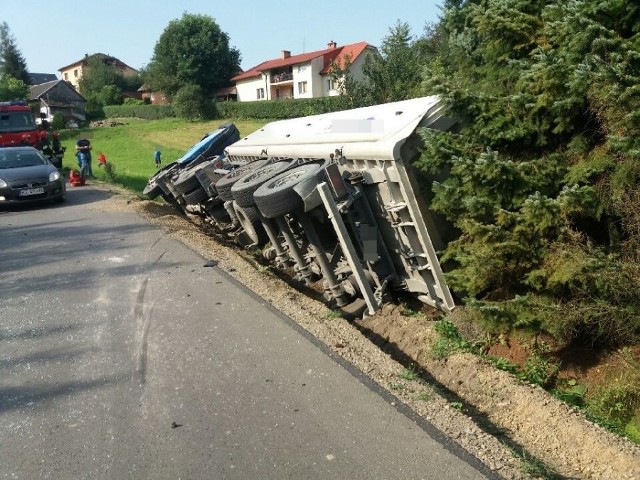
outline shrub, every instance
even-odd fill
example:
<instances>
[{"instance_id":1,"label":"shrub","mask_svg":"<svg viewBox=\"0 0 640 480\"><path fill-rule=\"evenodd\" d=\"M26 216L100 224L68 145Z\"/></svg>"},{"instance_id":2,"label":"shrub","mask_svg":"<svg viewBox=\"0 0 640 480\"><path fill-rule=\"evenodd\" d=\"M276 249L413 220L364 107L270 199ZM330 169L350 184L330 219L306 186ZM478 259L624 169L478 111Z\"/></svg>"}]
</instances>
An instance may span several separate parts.
<instances>
[{"instance_id":1,"label":"shrub","mask_svg":"<svg viewBox=\"0 0 640 480\"><path fill-rule=\"evenodd\" d=\"M97 96L89 96L85 105L85 113L88 120L100 119L105 118L104 105L101 101Z\"/></svg>"},{"instance_id":2,"label":"shrub","mask_svg":"<svg viewBox=\"0 0 640 480\"><path fill-rule=\"evenodd\" d=\"M169 105L154 105L146 104L142 105L130 104L125 104L121 105L112 105L103 107L106 118L138 118L150 120L173 117L176 116L173 106Z\"/></svg>"},{"instance_id":3,"label":"shrub","mask_svg":"<svg viewBox=\"0 0 640 480\"><path fill-rule=\"evenodd\" d=\"M116 178L116 167L110 162L106 162L104 166L105 178L106 181L113 184Z\"/></svg>"},{"instance_id":4,"label":"shrub","mask_svg":"<svg viewBox=\"0 0 640 480\"><path fill-rule=\"evenodd\" d=\"M177 116L187 120L202 120L214 117L214 107L212 101L206 98L201 87L197 85L189 84L179 89L174 98L173 106Z\"/></svg>"},{"instance_id":5,"label":"shrub","mask_svg":"<svg viewBox=\"0 0 640 480\"><path fill-rule=\"evenodd\" d=\"M99 100L101 101L102 105L116 105L122 103L122 89L115 85L105 85L100 91L98 95Z\"/></svg>"},{"instance_id":6,"label":"shrub","mask_svg":"<svg viewBox=\"0 0 640 480\"><path fill-rule=\"evenodd\" d=\"M639 246L640 114L638 43L630 33L635 27L634 7L628 2L554 2L449 2L443 19L438 58L423 69L425 93L439 94L450 109L450 115L461 120L459 129L445 133L425 129L422 134L426 147L416 167L440 181L425 185L432 210L445 216L460 234L444 250L449 285L493 328L505 330L522 328L550 332L556 339L619 346L640 340L640 263Z\"/></svg>"},{"instance_id":7,"label":"shrub","mask_svg":"<svg viewBox=\"0 0 640 480\"><path fill-rule=\"evenodd\" d=\"M128 105L144 105L146 102L144 100L135 98L128 97L123 99L123 104Z\"/></svg>"},{"instance_id":8,"label":"shrub","mask_svg":"<svg viewBox=\"0 0 640 480\"><path fill-rule=\"evenodd\" d=\"M65 128L66 126L66 120L63 114L59 112L53 115L53 118L51 124L51 128L54 130L61 130Z\"/></svg>"}]
</instances>

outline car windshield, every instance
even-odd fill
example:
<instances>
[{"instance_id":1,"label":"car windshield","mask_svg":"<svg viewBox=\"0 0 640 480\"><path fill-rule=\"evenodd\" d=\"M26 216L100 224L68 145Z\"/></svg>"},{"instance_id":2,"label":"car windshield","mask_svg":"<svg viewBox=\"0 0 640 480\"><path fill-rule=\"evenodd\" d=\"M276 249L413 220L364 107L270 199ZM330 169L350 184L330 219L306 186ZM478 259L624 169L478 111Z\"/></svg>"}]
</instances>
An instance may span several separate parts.
<instances>
[{"instance_id":1,"label":"car windshield","mask_svg":"<svg viewBox=\"0 0 640 480\"><path fill-rule=\"evenodd\" d=\"M15 111L13 112L4 112L0 113L0 132L14 132L31 131L36 129L36 127L33 116L31 112L23 111Z\"/></svg>"},{"instance_id":2,"label":"car windshield","mask_svg":"<svg viewBox=\"0 0 640 480\"><path fill-rule=\"evenodd\" d=\"M42 165L46 165L48 161L41 156L37 151L28 151L22 150L18 151L14 150L4 150L0 149L0 169L18 168L25 167Z\"/></svg>"}]
</instances>

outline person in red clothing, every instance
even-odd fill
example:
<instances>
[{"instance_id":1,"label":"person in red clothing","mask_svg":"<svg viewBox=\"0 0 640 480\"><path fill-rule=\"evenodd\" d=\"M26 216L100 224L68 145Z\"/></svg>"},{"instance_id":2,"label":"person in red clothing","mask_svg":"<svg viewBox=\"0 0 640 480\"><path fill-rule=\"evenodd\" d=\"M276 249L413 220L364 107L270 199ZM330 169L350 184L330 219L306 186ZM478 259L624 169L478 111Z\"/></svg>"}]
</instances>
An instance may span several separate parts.
<instances>
[{"instance_id":1,"label":"person in red clothing","mask_svg":"<svg viewBox=\"0 0 640 480\"><path fill-rule=\"evenodd\" d=\"M98 166L99 168L105 165L107 161L105 155L101 152L100 151L98 158Z\"/></svg>"}]
</instances>

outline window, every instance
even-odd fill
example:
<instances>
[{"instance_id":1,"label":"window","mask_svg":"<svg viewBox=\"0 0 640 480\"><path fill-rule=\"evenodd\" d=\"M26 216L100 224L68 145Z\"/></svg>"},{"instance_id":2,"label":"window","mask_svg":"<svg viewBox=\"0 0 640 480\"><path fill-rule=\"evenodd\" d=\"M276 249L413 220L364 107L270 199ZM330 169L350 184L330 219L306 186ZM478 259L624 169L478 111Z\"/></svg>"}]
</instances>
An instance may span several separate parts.
<instances>
[{"instance_id":1,"label":"window","mask_svg":"<svg viewBox=\"0 0 640 480\"><path fill-rule=\"evenodd\" d=\"M74 69L74 77L77 78L78 76L78 69Z\"/></svg>"},{"instance_id":2,"label":"window","mask_svg":"<svg viewBox=\"0 0 640 480\"><path fill-rule=\"evenodd\" d=\"M328 91L331 91L335 89L334 80L332 79L328 79L327 82L327 87Z\"/></svg>"},{"instance_id":3,"label":"window","mask_svg":"<svg viewBox=\"0 0 640 480\"><path fill-rule=\"evenodd\" d=\"M300 81L302 82L298 82L298 93L301 94L307 93L307 81Z\"/></svg>"},{"instance_id":4,"label":"window","mask_svg":"<svg viewBox=\"0 0 640 480\"><path fill-rule=\"evenodd\" d=\"M68 72L65 72L64 75L64 80L68 80Z\"/></svg>"},{"instance_id":5,"label":"window","mask_svg":"<svg viewBox=\"0 0 640 480\"><path fill-rule=\"evenodd\" d=\"M264 99L265 97L265 92L264 88L258 88L257 91L257 99Z\"/></svg>"}]
</instances>

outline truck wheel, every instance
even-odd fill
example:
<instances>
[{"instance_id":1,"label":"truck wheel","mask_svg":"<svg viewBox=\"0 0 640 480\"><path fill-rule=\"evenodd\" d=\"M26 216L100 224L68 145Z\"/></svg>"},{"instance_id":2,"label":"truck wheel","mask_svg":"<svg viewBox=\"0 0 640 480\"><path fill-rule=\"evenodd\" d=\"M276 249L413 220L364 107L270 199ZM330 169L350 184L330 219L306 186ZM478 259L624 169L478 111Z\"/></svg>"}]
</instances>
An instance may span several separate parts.
<instances>
[{"instance_id":1,"label":"truck wheel","mask_svg":"<svg viewBox=\"0 0 640 480\"><path fill-rule=\"evenodd\" d=\"M209 197L206 191L198 184L198 188L195 190L187 194L184 194L183 197L185 201L188 205L197 205L206 201Z\"/></svg>"},{"instance_id":2,"label":"truck wheel","mask_svg":"<svg viewBox=\"0 0 640 480\"><path fill-rule=\"evenodd\" d=\"M266 244L268 239L266 232L259 218L259 213L255 207L241 207L235 202L233 202L233 208L236 214L238 220L247 236L256 244L259 246Z\"/></svg>"},{"instance_id":3,"label":"truck wheel","mask_svg":"<svg viewBox=\"0 0 640 480\"><path fill-rule=\"evenodd\" d=\"M163 191L159 183L163 177L170 174L170 172L178 166L177 162L172 162L164 167L151 177L148 181L147 185L143 191L144 195L151 199L155 198L160 195L162 195Z\"/></svg>"},{"instance_id":4,"label":"truck wheel","mask_svg":"<svg viewBox=\"0 0 640 480\"><path fill-rule=\"evenodd\" d=\"M144 195L150 199L154 199L155 198L163 193L162 189L159 187L155 181L149 181L143 191L143 195Z\"/></svg>"},{"instance_id":5,"label":"truck wheel","mask_svg":"<svg viewBox=\"0 0 640 480\"><path fill-rule=\"evenodd\" d=\"M239 206L244 207L249 207L255 205L253 197L254 192L264 183L270 179L296 166L297 161L293 160L272 163L262 167L244 176L240 179L232 186L231 191L234 199Z\"/></svg>"},{"instance_id":6,"label":"truck wheel","mask_svg":"<svg viewBox=\"0 0 640 480\"><path fill-rule=\"evenodd\" d=\"M221 199L227 201L234 200L231 191L232 186L242 177L267 164L269 160L257 160L237 168L231 171L219 180L215 185L216 190Z\"/></svg>"},{"instance_id":7,"label":"truck wheel","mask_svg":"<svg viewBox=\"0 0 640 480\"><path fill-rule=\"evenodd\" d=\"M204 168L209 164L205 162L199 164L193 168L183 171L174 179L173 184L175 190L179 193L184 195L197 189L201 187L201 185L196 173L203 168Z\"/></svg>"},{"instance_id":8,"label":"truck wheel","mask_svg":"<svg viewBox=\"0 0 640 480\"><path fill-rule=\"evenodd\" d=\"M185 163L187 164L180 164L181 166L182 171L186 171L190 169L194 168L207 160L207 158L202 155L198 155L196 158L191 161L187 162Z\"/></svg>"},{"instance_id":9,"label":"truck wheel","mask_svg":"<svg viewBox=\"0 0 640 480\"><path fill-rule=\"evenodd\" d=\"M254 196L255 203L262 214L268 218L276 218L292 211L299 207L303 206L303 202L299 195L293 190L296 185L302 181L317 177L321 169L321 165L317 164L305 164L285 172L267 181L255 191Z\"/></svg>"}]
</instances>

